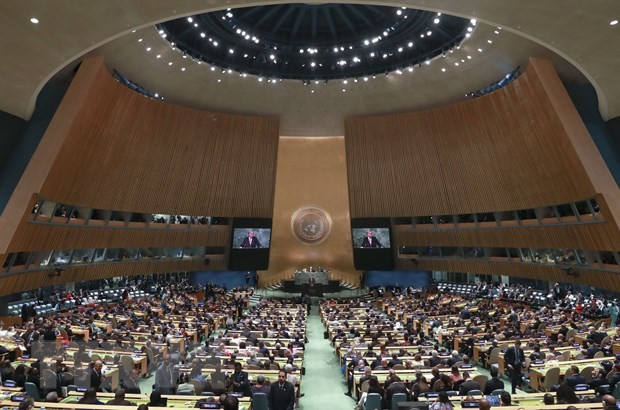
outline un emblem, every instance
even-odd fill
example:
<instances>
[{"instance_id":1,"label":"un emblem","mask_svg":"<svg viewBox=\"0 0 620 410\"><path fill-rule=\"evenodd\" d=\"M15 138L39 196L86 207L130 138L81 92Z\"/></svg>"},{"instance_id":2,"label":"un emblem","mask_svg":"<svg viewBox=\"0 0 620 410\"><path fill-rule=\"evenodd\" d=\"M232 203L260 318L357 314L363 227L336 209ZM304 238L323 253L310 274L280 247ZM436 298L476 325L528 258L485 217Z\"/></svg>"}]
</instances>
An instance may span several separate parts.
<instances>
[{"instance_id":1,"label":"un emblem","mask_svg":"<svg viewBox=\"0 0 620 410\"><path fill-rule=\"evenodd\" d=\"M311 244L315 244L323 242L329 235L331 228L331 219L328 213L319 207L313 206L306 206L296 211L293 216L291 221L293 233L297 239L304 243Z\"/></svg>"}]
</instances>

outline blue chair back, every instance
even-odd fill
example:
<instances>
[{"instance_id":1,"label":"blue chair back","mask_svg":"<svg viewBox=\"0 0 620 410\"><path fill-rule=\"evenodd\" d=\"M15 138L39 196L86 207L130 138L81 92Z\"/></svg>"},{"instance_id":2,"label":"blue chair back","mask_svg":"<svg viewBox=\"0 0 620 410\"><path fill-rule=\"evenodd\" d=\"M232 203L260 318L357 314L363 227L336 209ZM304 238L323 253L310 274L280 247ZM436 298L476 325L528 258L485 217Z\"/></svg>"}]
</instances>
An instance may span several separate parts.
<instances>
[{"instance_id":1,"label":"blue chair back","mask_svg":"<svg viewBox=\"0 0 620 410\"><path fill-rule=\"evenodd\" d=\"M251 406L253 410L269 410L268 403L268 399L266 394L264 393L255 393L252 395L251 402Z\"/></svg>"},{"instance_id":2,"label":"blue chair back","mask_svg":"<svg viewBox=\"0 0 620 410\"><path fill-rule=\"evenodd\" d=\"M365 404L365 410L381 410L382 408L381 396L377 393L371 393L367 395L367 396Z\"/></svg>"},{"instance_id":3,"label":"blue chair back","mask_svg":"<svg viewBox=\"0 0 620 410\"><path fill-rule=\"evenodd\" d=\"M398 403L407 401L407 397L405 393L394 393L392 397L392 402L391 407L392 405L392 410L398 410Z\"/></svg>"},{"instance_id":4,"label":"blue chair back","mask_svg":"<svg viewBox=\"0 0 620 410\"><path fill-rule=\"evenodd\" d=\"M39 391L35 384L31 382L26 382L25 385L25 394L29 396L36 401L40 401L40 396Z\"/></svg>"}]
</instances>

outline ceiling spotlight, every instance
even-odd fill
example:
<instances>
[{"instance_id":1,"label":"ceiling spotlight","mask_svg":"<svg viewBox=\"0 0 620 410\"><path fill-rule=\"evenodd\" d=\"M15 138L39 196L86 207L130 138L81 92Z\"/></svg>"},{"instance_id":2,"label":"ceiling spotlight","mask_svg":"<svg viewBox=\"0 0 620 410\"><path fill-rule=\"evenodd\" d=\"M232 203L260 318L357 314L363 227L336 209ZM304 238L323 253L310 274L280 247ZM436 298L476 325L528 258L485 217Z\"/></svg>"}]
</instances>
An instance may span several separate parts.
<instances>
[{"instance_id":1,"label":"ceiling spotlight","mask_svg":"<svg viewBox=\"0 0 620 410\"><path fill-rule=\"evenodd\" d=\"M346 89L342 89L342 92L346 92Z\"/></svg>"},{"instance_id":2,"label":"ceiling spotlight","mask_svg":"<svg viewBox=\"0 0 620 410\"><path fill-rule=\"evenodd\" d=\"M364 45L369 45L370 43L370 41L366 39L365 41L364 39Z\"/></svg>"},{"instance_id":3,"label":"ceiling spotlight","mask_svg":"<svg viewBox=\"0 0 620 410\"><path fill-rule=\"evenodd\" d=\"M171 62L169 62L168 65L170 66L174 63Z\"/></svg>"},{"instance_id":4,"label":"ceiling spotlight","mask_svg":"<svg viewBox=\"0 0 620 410\"><path fill-rule=\"evenodd\" d=\"M310 63L311 67L315 67L316 65L316 63L315 62L311 62L311 65Z\"/></svg>"},{"instance_id":5,"label":"ceiling spotlight","mask_svg":"<svg viewBox=\"0 0 620 410\"><path fill-rule=\"evenodd\" d=\"M194 23L194 27L196 27L197 29L198 25L197 23L196 23Z\"/></svg>"},{"instance_id":6,"label":"ceiling spotlight","mask_svg":"<svg viewBox=\"0 0 620 410\"><path fill-rule=\"evenodd\" d=\"M445 68L441 68L441 69L442 72L446 72L446 69Z\"/></svg>"},{"instance_id":7,"label":"ceiling spotlight","mask_svg":"<svg viewBox=\"0 0 620 410\"><path fill-rule=\"evenodd\" d=\"M34 24L38 24L39 22L40 21L36 18L34 17L30 19L30 22Z\"/></svg>"},{"instance_id":8,"label":"ceiling spotlight","mask_svg":"<svg viewBox=\"0 0 620 410\"><path fill-rule=\"evenodd\" d=\"M186 69L187 68L183 67L182 66L181 71L185 71Z\"/></svg>"},{"instance_id":9,"label":"ceiling spotlight","mask_svg":"<svg viewBox=\"0 0 620 410\"><path fill-rule=\"evenodd\" d=\"M161 59L161 54L160 56L159 54L155 57L159 59L160 57Z\"/></svg>"},{"instance_id":10,"label":"ceiling spotlight","mask_svg":"<svg viewBox=\"0 0 620 410\"><path fill-rule=\"evenodd\" d=\"M431 36L432 34L433 33L429 30L429 32L428 30L426 34L428 35L426 36Z\"/></svg>"},{"instance_id":11,"label":"ceiling spotlight","mask_svg":"<svg viewBox=\"0 0 620 410\"><path fill-rule=\"evenodd\" d=\"M403 51L403 47L399 47L398 50L398 52L402 52Z\"/></svg>"},{"instance_id":12,"label":"ceiling spotlight","mask_svg":"<svg viewBox=\"0 0 620 410\"><path fill-rule=\"evenodd\" d=\"M301 49L300 48L299 53L303 53L302 54L305 52L303 51L305 50Z\"/></svg>"},{"instance_id":13,"label":"ceiling spotlight","mask_svg":"<svg viewBox=\"0 0 620 410\"><path fill-rule=\"evenodd\" d=\"M276 59L275 58L275 55L271 54L269 58L272 60Z\"/></svg>"},{"instance_id":14,"label":"ceiling spotlight","mask_svg":"<svg viewBox=\"0 0 620 410\"><path fill-rule=\"evenodd\" d=\"M232 54L234 54L234 49L229 49L229 53Z\"/></svg>"},{"instance_id":15,"label":"ceiling spotlight","mask_svg":"<svg viewBox=\"0 0 620 410\"><path fill-rule=\"evenodd\" d=\"M336 53L339 51L338 47L334 47L333 51Z\"/></svg>"},{"instance_id":16,"label":"ceiling spotlight","mask_svg":"<svg viewBox=\"0 0 620 410\"><path fill-rule=\"evenodd\" d=\"M193 18L192 17L188 17L187 20L188 22L192 23L193 22Z\"/></svg>"},{"instance_id":17,"label":"ceiling spotlight","mask_svg":"<svg viewBox=\"0 0 620 410\"><path fill-rule=\"evenodd\" d=\"M160 94L156 93L154 95L156 98L160 96L158 95Z\"/></svg>"},{"instance_id":18,"label":"ceiling spotlight","mask_svg":"<svg viewBox=\"0 0 620 410\"><path fill-rule=\"evenodd\" d=\"M472 19L470 20L471 24L475 26L477 24L477 20L476 19Z\"/></svg>"},{"instance_id":19,"label":"ceiling spotlight","mask_svg":"<svg viewBox=\"0 0 620 410\"><path fill-rule=\"evenodd\" d=\"M396 14L399 15L403 14L402 13L402 10L398 9L400 10L397 10Z\"/></svg>"},{"instance_id":20,"label":"ceiling spotlight","mask_svg":"<svg viewBox=\"0 0 620 410\"><path fill-rule=\"evenodd\" d=\"M160 29L158 32L160 35L165 33L164 32L164 31Z\"/></svg>"},{"instance_id":21,"label":"ceiling spotlight","mask_svg":"<svg viewBox=\"0 0 620 410\"><path fill-rule=\"evenodd\" d=\"M138 41L138 42L142 42L143 40L141 37Z\"/></svg>"},{"instance_id":22,"label":"ceiling spotlight","mask_svg":"<svg viewBox=\"0 0 620 410\"><path fill-rule=\"evenodd\" d=\"M373 52L371 52L370 55L370 57L375 57L375 53Z\"/></svg>"},{"instance_id":23,"label":"ceiling spotlight","mask_svg":"<svg viewBox=\"0 0 620 410\"><path fill-rule=\"evenodd\" d=\"M149 51L151 51L151 47L147 47L146 49L147 53Z\"/></svg>"},{"instance_id":24,"label":"ceiling spotlight","mask_svg":"<svg viewBox=\"0 0 620 410\"><path fill-rule=\"evenodd\" d=\"M399 69L395 71L397 72L396 73L400 75L402 75L402 71Z\"/></svg>"},{"instance_id":25,"label":"ceiling spotlight","mask_svg":"<svg viewBox=\"0 0 620 410\"><path fill-rule=\"evenodd\" d=\"M496 30L493 32L498 35L500 33L498 32L500 31Z\"/></svg>"},{"instance_id":26,"label":"ceiling spotlight","mask_svg":"<svg viewBox=\"0 0 620 410\"><path fill-rule=\"evenodd\" d=\"M413 47L413 42L409 42L408 45L408 47Z\"/></svg>"},{"instance_id":27,"label":"ceiling spotlight","mask_svg":"<svg viewBox=\"0 0 620 410\"><path fill-rule=\"evenodd\" d=\"M263 80L262 76L261 78L260 76L258 79L259 82L262 82Z\"/></svg>"},{"instance_id":28,"label":"ceiling spotlight","mask_svg":"<svg viewBox=\"0 0 620 410\"><path fill-rule=\"evenodd\" d=\"M409 72L413 72L414 70L414 68L413 67L409 67L408 70Z\"/></svg>"},{"instance_id":29,"label":"ceiling spotlight","mask_svg":"<svg viewBox=\"0 0 620 410\"><path fill-rule=\"evenodd\" d=\"M481 52L484 50L480 48L479 49L478 47L478 51Z\"/></svg>"},{"instance_id":30,"label":"ceiling spotlight","mask_svg":"<svg viewBox=\"0 0 620 410\"><path fill-rule=\"evenodd\" d=\"M492 44L492 40L491 41L490 39L486 41L490 44Z\"/></svg>"},{"instance_id":31,"label":"ceiling spotlight","mask_svg":"<svg viewBox=\"0 0 620 410\"><path fill-rule=\"evenodd\" d=\"M473 28L472 27L468 27L467 30L468 32L472 32L473 30Z\"/></svg>"},{"instance_id":32,"label":"ceiling spotlight","mask_svg":"<svg viewBox=\"0 0 620 410\"><path fill-rule=\"evenodd\" d=\"M441 21L440 20L439 18L435 18L433 22L435 23L433 24L437 24Z\"/></svg>"},{"instance_id":33,"label":"ceiling spotlight","mask_svg":"<svg viewBox=\"0 0 620 410\"><path fill-rule=\"evenodd\" d=\"M368 77L364 77L363 79L366 83L368 81Z\"/></svg>"},{"instance_id":34,"label":"ceiling spotlight","mask_svg":"<svg viewBox=\"0 0 620 410\"><path fill-rule=\"evenodd\" d=\"M311 90L311 93L315 93L315 90Z\"/></svg>"},{"instance_id":35,"label":"ceiling spotlight","mask_svg":"<svg viewBox=\"0 0 620 410\"><path fill-rule=\"evenodd\" d=\"M211 66L211 71L215 71L216 68L213 66Z\"/></svg>"},{"instance_id":36,"label":"ceiling spotlight","mask_svg":"<svg viewBox=\"0 0 620 410\"><path fill-rule=\"evenodd\" d=\"M618 24L618 20L616 19L614 20L612 20L609 24L612 26L614 26Z\"/></svg>"}]
</instances>

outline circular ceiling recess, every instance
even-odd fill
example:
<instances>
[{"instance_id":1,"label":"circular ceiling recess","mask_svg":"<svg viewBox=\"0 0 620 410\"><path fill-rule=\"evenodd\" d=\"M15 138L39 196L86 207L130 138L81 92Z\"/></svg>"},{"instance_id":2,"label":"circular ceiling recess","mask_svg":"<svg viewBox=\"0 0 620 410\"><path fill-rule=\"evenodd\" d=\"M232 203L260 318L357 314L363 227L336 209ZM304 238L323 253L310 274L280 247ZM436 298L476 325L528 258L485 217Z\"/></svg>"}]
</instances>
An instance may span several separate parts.
<instances>
[{"instance_id":1,"label":"circular ceiling recess","mask_svg":"<svg viewBox=\"0 0 620 410\"><path fill-rule=\"evenodd\" d=\"M458 46L468 37L475 27L475 21L434 12L404 8L384 7L368 5L338 4L309 5L305 4L283 4L224 10L187 17L158 24L159 33L176 49L190 57L219 68L262 77L308 81L353 78L413 68Z\"/></svg>"}]
</instances>

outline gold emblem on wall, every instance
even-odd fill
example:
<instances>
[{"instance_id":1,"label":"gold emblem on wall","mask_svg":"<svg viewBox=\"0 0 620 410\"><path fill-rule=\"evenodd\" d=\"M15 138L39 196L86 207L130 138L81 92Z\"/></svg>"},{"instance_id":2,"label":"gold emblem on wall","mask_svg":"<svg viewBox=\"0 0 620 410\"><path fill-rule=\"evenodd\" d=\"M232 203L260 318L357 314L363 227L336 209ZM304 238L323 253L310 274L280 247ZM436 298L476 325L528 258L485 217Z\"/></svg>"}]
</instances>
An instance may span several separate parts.
<instances>
[{"instance_id":1,"label":"gold emblem on wall","mask_svg":"<svg viewBox=\"0 0 620 410\"><path fill-rule=\"evenodd\" d=\"M306 206L297 210L292 216L291 223L293 233L298 240L306 244L317 244L322 242L330 235L332 223L331 218L327 212L319 207L315 206Z\"/></svg>"}]
</instances>

